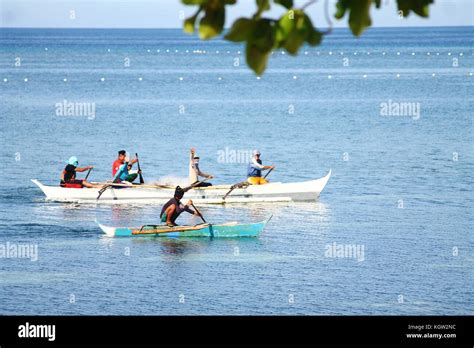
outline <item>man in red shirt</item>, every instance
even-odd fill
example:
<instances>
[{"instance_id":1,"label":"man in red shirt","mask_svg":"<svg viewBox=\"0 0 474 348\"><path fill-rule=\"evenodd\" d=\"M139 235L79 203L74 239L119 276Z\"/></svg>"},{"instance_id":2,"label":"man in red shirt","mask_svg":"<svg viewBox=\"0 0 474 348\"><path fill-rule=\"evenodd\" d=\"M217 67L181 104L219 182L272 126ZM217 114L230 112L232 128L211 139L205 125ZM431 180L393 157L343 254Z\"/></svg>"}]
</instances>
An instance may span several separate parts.
<instances>
[{"instance_id":1,"label":"man in red shirt","mask_svg":"<svg viewBox=\"0 0 474 348\"><path fill-rule=\"evenodd\" d=\"M126 155L126 151L121 149L118 153L118 157L114 162L112 168L112 177L115 177L116 173L125 162ZM128 164L128 169L130 170L133 164L137 162L137 159L132 159ZM137 174L131 174L130 177L134 176L133 180L126 180L132 182L137 176Z\"/></svg>"}]
</instances>

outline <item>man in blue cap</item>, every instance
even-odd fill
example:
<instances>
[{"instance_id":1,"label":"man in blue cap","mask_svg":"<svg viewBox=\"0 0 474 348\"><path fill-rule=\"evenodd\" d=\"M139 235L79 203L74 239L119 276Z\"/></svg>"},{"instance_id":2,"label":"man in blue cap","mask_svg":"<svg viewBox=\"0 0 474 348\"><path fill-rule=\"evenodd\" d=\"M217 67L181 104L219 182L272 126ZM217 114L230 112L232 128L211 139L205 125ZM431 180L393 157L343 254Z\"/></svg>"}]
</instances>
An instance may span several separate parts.
<instances>
[{"instance_id":1,"label":"man in blue cap","mask_svg":"<svg viewBox=\"0 0 474 348\"><path fill-rule=\"evenodd\" d=\"M96 188L103 187L100 185L95 185L90 183L85 180L76 179L76 172L83 172L93 168L93 166L82 167L78 167L78 161L77 157L73 156L67 161L67 164L63 171L62 170L61 177L60 186L68 188L80 188L85 187L92 188Z\"/></svg>"}]
</instances>

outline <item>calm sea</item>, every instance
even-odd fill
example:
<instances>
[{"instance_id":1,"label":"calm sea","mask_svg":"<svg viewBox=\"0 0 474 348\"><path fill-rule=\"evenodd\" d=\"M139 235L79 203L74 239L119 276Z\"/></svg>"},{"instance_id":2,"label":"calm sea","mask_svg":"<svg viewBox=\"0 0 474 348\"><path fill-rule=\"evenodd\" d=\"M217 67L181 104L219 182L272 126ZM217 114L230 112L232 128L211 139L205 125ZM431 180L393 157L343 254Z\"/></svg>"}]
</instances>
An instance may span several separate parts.
<instances>
[{"instance_id":1,"label":"calm sea","mask_svg":"<svg viewBox=\"0 0 474 348\"><path fill-rule=\"evenodd\" d=\"M348 314L398 314L415 315L474 314L473 292L473 111L474 28L421 28L371 29L359 40L344 30L337 30L318 48L304 48L296 58L275 51L265 75L259 80L246 68L244 47L219 40L203 42L178 30L0 30L0 118L1 124L0 241L0 314ZM301 204L201 206L202 212L209 222L256 221L273 214L273 218L259 239L216 239L104 238L94 220L121 227L156 222L161 207L150 205L82 205L45 202L42 193L29 179L56 185L65 161L74 154L82 165L95 165L90 180L108 179L116 152L122 148L139 153L146 182L187 176L188 149L193 145L199 151L202 169L215 175L214 183L237 183L245 177L246 163L221 154L261 149L263 162L277 165L269 180L287 182L319 178L332 168L333 174L318 202ZM57 114L58 102L87 102L95 108L90 115L62 116ZM24 244L37 247L37 259L16 258L1 252ZM353 246L359 253L328 253ZM183 215L181 223L198 223L197 219Z\"/></svg>"}]
</instances>

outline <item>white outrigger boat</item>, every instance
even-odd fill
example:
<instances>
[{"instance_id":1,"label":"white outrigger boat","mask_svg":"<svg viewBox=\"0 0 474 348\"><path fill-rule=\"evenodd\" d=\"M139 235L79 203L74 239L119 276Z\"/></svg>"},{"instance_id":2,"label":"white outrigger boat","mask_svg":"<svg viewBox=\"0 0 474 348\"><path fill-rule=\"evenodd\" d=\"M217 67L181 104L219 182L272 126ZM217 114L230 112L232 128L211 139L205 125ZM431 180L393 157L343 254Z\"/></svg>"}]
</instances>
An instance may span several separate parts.
<instances>
[{"instance_id":1,"label":"white outrigger boat","mask_svg":"<svg viewBox=\"0 0 474 348\"><path fill-rule=\"evenodd\" d=\"M250 185L246 187L236 187L230 192L232 185L218 185L207 187L195 187L186 192L185 199L191 199L197 204L249 203L308 201L316 200L326 185L331 175L331 169L326 176L316 180L292 183L273 182L263 185ZM49 201L88 203L164 203L172 197L175 190L175 186L146 185L112 186L102 192L96 188L66 188L58 186L50 186L44 185L34 178L32 181L43 191ZM97 198L101 192L100 199Z\"/></svg>"}]
</instances>

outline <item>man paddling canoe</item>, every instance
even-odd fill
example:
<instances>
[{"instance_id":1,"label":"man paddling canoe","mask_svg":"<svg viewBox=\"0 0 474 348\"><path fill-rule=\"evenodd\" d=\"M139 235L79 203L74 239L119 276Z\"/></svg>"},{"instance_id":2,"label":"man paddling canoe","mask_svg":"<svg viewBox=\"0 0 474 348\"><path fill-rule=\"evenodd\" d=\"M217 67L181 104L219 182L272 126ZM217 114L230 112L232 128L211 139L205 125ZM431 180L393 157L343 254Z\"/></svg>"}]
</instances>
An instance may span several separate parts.
<instances>
[{"instance_id":1,"label":"man paddling canoe","mask_svg":"<svg viewBox=\"0 0 474 348\"><path fill-rule=\"evenodd\" d=\"M114 182L133 182L137 177L139 172L135 173L129 173L129 171L132 167L134 163L138 161L137 159L133 159L130 161L127 156L125 150L120 150L118 153L118 158L114 162L112 168L112 174Z\"/></svg>"},{"instance_id":2,"label":"man paddling canoe","mask_svg":"<svg viewBox=\"0 0 474 348\"><path fill-rule=\"evenodd\" d=\"M184 195L184 191L181 187L177 186L175 190L174 197L167 202L163 207L161 211L160 216L162 222L166 222L166 225L170 227L177 226L175 222L181 213L185 211L189 213L194 215L198 215L198 213L190 208L188 207L194 203L190 199L187 204L183 205L181 202L181 200Z\"/></svg>"},{"instance_id":3,"label":"man paddling canoe","mask_svg":"<svg viewBox=\"0 0 474 348\"><path fill-rule=\"evenodd\" d=\"M262 160L261 162L260 155L261 155L259 150L253 150L253 156L248 166L247 177L248 175L247 182L253 185L260 185L269 183L265 178L262 178L262 171L265 170L274 169L276 166L266 166L262 165Z\"/></svg>"},{"instance_id":4,"label":"man paddling canoe","mask_svg":"<svg viewBox=\"0 0 474 348\"><path fill-rule=\"evenodd\" d=\"M79 163L77 157L73 156L66 162L67 164L61 174L60 186L67 188L83 188L81 187L95 188L102 187L99 185L95 185L90 183L85 180L76 179L76 172L83 172L88 170L93 169L93 166L82 167L78 167Z\"/></svg>"},{"instance_id":5,"label":"man paddling canoe","mask_svg":"<svg viewBox=\"0 0 474 348\"><path fill-rule=\"evenodd\" d=\"M195 185L194 184L198 182L199 180L199 176L210 179L214 178L211 174L207 174L201 171L199 167L199 157L195 155L195 149L191 147L190 152L189 175L189 183L195 187L205 187L212 186L212 184L208 182L200 182L199 184Z\"/></svg>"}]
</instances>

